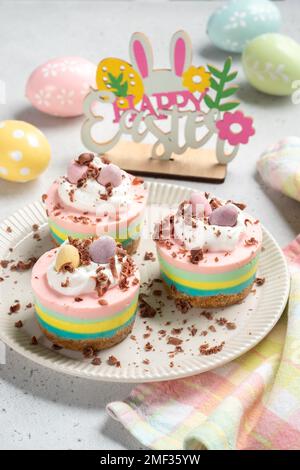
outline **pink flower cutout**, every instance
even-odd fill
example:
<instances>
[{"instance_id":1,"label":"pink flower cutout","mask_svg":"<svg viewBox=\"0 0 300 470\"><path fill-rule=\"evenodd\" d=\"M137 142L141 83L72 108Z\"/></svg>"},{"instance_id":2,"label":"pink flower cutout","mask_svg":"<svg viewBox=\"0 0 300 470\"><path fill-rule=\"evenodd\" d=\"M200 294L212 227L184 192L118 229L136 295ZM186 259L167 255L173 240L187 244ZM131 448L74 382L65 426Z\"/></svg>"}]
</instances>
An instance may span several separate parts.
<instances>
[{"instance_id":1,"label":"pink flower cutout","mask_svg":"<svg viewBox=\"0 0 300 470\"><path fill-rule=\"evenodd\" d=\"M221 140L227 140L231 146L235 146L239 144L247 144L249 140L250 136L254 135L255 131L252 125L253 121L251 117L247 117L240 111L236 111L233 113L229 112L225 112L223 118L217 121L216 125L219 131L218 135Z\"/></svg>"}]
</instances>

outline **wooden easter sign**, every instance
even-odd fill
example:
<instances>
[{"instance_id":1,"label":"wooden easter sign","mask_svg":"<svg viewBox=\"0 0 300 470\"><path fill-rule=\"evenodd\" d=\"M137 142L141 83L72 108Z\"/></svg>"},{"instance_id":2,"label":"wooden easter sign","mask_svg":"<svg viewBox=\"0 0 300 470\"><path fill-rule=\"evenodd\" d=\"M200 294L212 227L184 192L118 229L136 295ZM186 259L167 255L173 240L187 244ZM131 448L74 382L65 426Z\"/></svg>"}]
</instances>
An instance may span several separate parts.
<instances>
[{"instance_id":1,"label":"wooden easter sign","mask_svg":"<svg viewBox=\"0 0 300 470\"><path fill-rule=\"evenodd\" d=\"M250 117L246 117L241 111L234 111L241 103L231 99L237 89L237 85L230 85L238 73L231 70L232 62L229 57L221 70L210 65L197 67L192 64L192 47L188 35L183 31L177 31L171 40L170 49L171 69L154 69L152 50L147 36L141 33L134 33L130 42L130 55L132 64L118 58L106 58L99 63L96 77L97 89L91 89L84 102L84 111L86 118L82 128L82 141L89 150L102 154L106 154L110 160L132 173L166 177L176 177L197 180L203 179L218 182L224 182L227 164L237 155L240 144L246 144L255 131ZM215 149L210 149L205 146L215 137ZM155 140L153 144L145 143L150 137ZM125 136L133 141L121 140Z\"/></svg>"}]
</instances>

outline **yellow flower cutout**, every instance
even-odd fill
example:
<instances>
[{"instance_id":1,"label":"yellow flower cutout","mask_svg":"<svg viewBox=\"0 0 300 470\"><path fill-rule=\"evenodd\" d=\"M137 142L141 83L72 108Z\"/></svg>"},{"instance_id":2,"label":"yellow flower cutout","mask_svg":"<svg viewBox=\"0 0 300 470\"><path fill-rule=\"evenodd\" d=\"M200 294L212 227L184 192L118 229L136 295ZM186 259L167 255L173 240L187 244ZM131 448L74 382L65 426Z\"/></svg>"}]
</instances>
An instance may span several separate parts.
<instances>
[{"instance_id":1,"label":"yellow flower cutout","mask_svg":"<svg viewBox=\"0 0 300 470\"><path fill-rule=\"evenodd\" d=\"M210 80L211 74L205 70L206 69L202 66L199 67L191 66L182 74L183 82L183 86L187 88L191 93L198 92L203 92L210 87Z\"/></svg>"}]
</instances>

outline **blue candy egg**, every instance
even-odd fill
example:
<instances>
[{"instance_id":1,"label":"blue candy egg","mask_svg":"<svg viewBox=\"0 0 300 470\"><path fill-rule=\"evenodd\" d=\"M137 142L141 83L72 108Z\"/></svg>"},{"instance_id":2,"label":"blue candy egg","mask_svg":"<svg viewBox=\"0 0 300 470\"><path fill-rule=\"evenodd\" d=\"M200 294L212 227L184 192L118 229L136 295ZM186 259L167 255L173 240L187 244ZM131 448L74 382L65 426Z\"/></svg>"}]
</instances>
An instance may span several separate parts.
<instances>
[{"instance_id":1,"label":"blue candy egg","mask_svg":"<svg viewBox=\"0 0 300 470\"><path fill-rule=\"evenodd\" d=\"M281 15L277 6L272 2L268 0L232 0L227 3L216 10L210 17L207 26L207 33L214 45L223 50L230 52L242 52L246 44L254 38L262 34L272 32L278 32L281 24Z\"/></svg>"}]
</instances>

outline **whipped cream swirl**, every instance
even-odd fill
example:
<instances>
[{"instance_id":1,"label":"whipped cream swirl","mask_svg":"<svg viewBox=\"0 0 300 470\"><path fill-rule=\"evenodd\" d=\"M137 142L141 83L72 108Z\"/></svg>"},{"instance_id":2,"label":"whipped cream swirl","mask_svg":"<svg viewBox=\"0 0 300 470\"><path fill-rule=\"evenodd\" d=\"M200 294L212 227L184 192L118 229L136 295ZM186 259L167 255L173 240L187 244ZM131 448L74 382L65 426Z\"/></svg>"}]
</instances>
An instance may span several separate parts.
<instances>
[{"instance_id":1,"label":"whipped cream swirl","mask_svg":"<svg viewBox=\"0 0 300 470\"><path fill-rule=\"evenodd\" d=\"M72 272L57 272L55 268L55 259L49 266L46 274L49 286L58 293L69 296L76 296L95 292L96 283L95 278L97 274L96 272L99 267L103 267L102 271L108 278L110 282L109 289L110 289L117 285L119 281L122 264L118 260L116 255L115 258L115 263L117 274L116 279L112 274L109 264L99 264L91 261L89 265L82 265L78 267Z\"/></svg>"},{"instance_id":2,"label":"whipped cream swirl","mask_svg":"<svg viewBox=\"0 0 300 470\"><path fill-rule=\"evenodd\" d=\"M132 176L122 170L122 181L120 185L112 188L111 194L107 200L102 199L107 193L106 187L102 185L94 179L87 179L83 186L78 188L76 184L70 182L64 177L58 178L58 194L60 199L64 205L85 212L87 211L101 215L101 213L106 212L123 211L133 202L135 194L132 184ZM96 156L93 160L93 165L99 168L103 168L106 164L102 162L100 158ZM69 197L71 193L73 197Z\"/></svg>"},{"instance_id":3,"label":"whipped cream swirl","mask_svg":"<svg viewBox=\"0 0 300 470\"><path fill-rule=\"evenodd\" d=\"M187 223L182 214L176 214L174 220L174 238L181 241L185 247L190 250L199 248L207 250L210 252L231 252L236 248L240 241L246 233L246 228L245 219L251 220L251 218L240 210L239 211L235 227L225 226L210 225L202 219L195 219L195 224L191 224Z\"/></svg>"}]
</instances>

